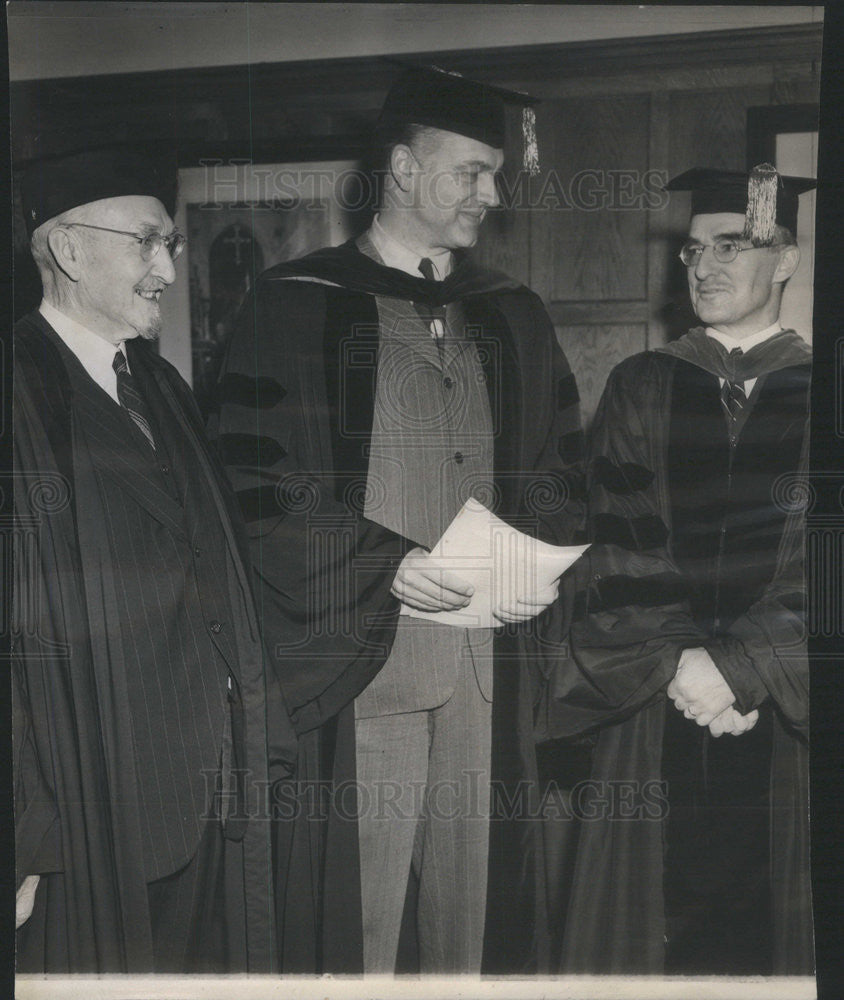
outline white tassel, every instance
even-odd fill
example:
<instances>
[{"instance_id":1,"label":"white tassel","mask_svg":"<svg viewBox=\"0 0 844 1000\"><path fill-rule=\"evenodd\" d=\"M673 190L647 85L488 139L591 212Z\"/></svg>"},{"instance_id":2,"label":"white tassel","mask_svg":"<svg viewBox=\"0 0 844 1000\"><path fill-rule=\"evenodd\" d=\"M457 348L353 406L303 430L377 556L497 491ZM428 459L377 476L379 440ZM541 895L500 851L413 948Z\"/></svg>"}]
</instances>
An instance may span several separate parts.
<instances>
[{"instance_id":1,"label":"white tassel","mask_svg":"<svg viewBox=\"0 0 844 1000\"><path fill-rule=\"evenodd\" d=\"M745 222L744 236L752 242L754 246L770 246L774 241L776 218L777 194L779 177L775 168L768 162L753 167L748 178L748 203Z\"/></svg>"},{"instance_id":2,"label":"white tassel","mask_svg":"<svg viewBox=\"0 0 844 1000\"><path fill-rule=\"evenodd\" d=\"M539 155L536 131L536 119L535 112L532 107L524 106L522 112L522 124L524 144L524 169L532 176L536 176L539 172Z\"/></svg>"}]
</instances>

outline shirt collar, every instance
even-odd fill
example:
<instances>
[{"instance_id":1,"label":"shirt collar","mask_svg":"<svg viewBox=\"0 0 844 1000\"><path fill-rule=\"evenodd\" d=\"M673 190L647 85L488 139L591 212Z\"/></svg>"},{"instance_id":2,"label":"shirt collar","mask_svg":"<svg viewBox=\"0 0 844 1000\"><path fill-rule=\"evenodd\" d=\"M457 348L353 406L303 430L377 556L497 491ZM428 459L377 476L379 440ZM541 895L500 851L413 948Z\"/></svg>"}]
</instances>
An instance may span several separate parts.
<instances>
[{"instance_id":1,"label":"shirt collar","mask_svg":"<svg viewBox=\"0 0 844 1000\"><path fill-rule=\"evenodd\" d=\"M705 333L723 345L728 351L737 348L745 352L762 343L782 330L781 323L777 320L774 324L746 338L739 340L723 332L710 327L705 328Z\"/></svg>"},{"instance_id":2,"label":"shirt collar","mask_svg":"<svg viewBox=\"0 0 844 1000\"><path fill-rule=\"evenodd\" d=\"M386 231L380 223L378 215L375 215L369 233L372 242L386 266L401 270L415 277L420 277L419 264L422 258L417 252L407 247ZM445 250L437 254L427 254L433 265L434 272L439 280L443 280L451 271L452 257L451 251Z\"/></svg>"},{"instance_id":3,"label":"shirt collar","mask_svg":"<svg viewBox=\"0 0 844 1000\"><path fill-rule=\"evenodd\" d=\"M75 355L91 378L116 399L116 376L112 366L117 349L125 354L125 342L115 345L61 312L44 299L38 308L40 313L68 348Z\"/></svg>"}]
</instances>

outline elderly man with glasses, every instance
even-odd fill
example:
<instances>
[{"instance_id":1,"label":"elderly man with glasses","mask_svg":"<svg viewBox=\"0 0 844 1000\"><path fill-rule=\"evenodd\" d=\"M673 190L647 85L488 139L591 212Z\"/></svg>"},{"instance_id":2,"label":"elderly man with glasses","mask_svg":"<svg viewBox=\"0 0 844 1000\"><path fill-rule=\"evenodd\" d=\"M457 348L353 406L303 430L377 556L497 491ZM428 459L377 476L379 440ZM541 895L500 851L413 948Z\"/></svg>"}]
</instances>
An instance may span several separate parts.
<instances>
[{"instance_id":1,"label":"elderly man with glasses","mask_svg":"<svg viewBox=\"0 0 844 1000\"><path fill-rule=\"evenodd\" d=\"M18 889L18 971L56 973L273 971L276 966L269 834L254 788L269 786L268 761L282 774L295 756L295 741L279 690L267 685L242 528L223 474L204 438L202 421L188 387L150 345L161 329L160 297L176 277L174 262L185 245L170 217L174 175L127 149L103 149L38 161L23 178L22 197L44 301L15 328L15 510L18 545L13 671Z\"/></svg>"},{"instance_id":2,"label":"elderly man with glasses","mask_svg":"<svg viewBox=\"0 0 844 1000\"><path fill-rule=\"evenodd\" d=\"M806 974L812 971L812 934L808 869L807 790L808 672L804 631L803 508L800 478L806 466L811 354L805 338L779 324L783 288L799 264L795 237L798 196L815 182L780 176L766 163L747 174L695 169L671 181L667 190L693 192L689 238L680 253L699 326L669 345L625 360L610 376L593 428L589 469L589 520L594 545L571 635L572 657L559 661L555 678L561 735L597 730L589 794L602 798L579 804L592 821L582 823L562 964L564 971L669 974Z\"/></svg>"}]
</instances>

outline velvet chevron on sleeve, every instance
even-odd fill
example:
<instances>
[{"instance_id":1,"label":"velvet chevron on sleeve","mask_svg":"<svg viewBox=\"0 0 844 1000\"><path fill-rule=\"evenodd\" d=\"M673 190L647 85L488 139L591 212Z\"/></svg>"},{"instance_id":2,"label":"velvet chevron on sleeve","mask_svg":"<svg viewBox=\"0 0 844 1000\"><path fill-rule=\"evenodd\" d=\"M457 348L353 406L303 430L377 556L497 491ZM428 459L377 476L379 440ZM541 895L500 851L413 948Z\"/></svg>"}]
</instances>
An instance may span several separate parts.
<instances>
[{"instance_id":1,"label":"velvet chevron on sleeve","mask_svg":"<svg viewBox=\"0 0 844 1000\"><path fill-rule=\"evenodd\" d=\"M399 605L388 591L399 562L414 544L361 516L366 482L365 438L360 429L371 425L374 360L345 379L343 353L358 345L361 352L377 343L377 318L371 298L313 282L263 280L243 310L221 376L218 413L212 419L208 433L216 443L247 524L260 591L263 632L298 731L305 732L329 720L370 681L388 653ZM369 393L356 393L352 379L369 377ZM361 339L349 339L356 327Z\"/></svg>"},{"instance_id":2,"label":"velvet chevron on sleeve","mask_svg":"<svg viewBox=\"0 0 844 1000\"><path fill-rule=\"evenodd\" d=\"M781 331L735 359L700 328L664 349L628 358L611 373L594 423L587 466L588 522L592 547L578 569L570 645L544 667L547 683L543 723L548 738L590 733L595 742L589 785L602 790L629 783L641 800L642 815L606 813L581 826L560 970L573 973L721 973L806 974L812 970L806 743L808 708L804 560L810 352L794 331ZM743 714L759 709L759 724L746 735L716 739L674 707L665 694L684 649L705 647L735 696L735 708ZM740 425L731 421L721 404L721 381L755 379ZM649 789L663 806L648 812Z\"/></svg>"},{"instance_id":3,"label":"velvet chevron on sleeve","mask_svg":"<svg viewBox=\"0 0 844 1000\"><path fill-rule=\"evenodd\" d=\"M665 443L668 422L654 418L653 401L668 391L671 371L652 356L640 355L623 362L610 376L592 427L587 478L589 503L588 536L592 546L574 572L576 591L569 645L548 670L552 704L547 706L546 732L549 737L571 736L624 716L645 704L671 680L681 650L702 640L704 633L694 622L684 597L685 583L668 547L669 513L666 478L658 460L660 445Z\"/></svg>"}]
</instances>

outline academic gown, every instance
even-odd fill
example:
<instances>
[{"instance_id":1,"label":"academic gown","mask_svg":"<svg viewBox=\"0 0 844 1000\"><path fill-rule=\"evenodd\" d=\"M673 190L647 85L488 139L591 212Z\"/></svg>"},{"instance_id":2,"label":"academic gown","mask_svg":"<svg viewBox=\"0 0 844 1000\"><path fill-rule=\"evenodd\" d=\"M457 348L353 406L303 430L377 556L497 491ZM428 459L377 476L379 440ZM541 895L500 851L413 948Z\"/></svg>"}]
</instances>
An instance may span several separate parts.
<instances>
[{"instance_id":1,"label":"academic gown","mask_svg":"<svg viewBox=\"0 0 844 1000\"><path fill-rule=\"evenodd\" d=\"M164 844L144 840L150 817L143 811L132 734L141 732L132 710L133 668L125 642L126 566L116 563L109 532L116 516L150 516L176 552L185 542L182 517L194 517L132 465L131 425L80 368L66 350L41 315L33 312L15 330L15 485L17 549L13 665L17 877L41 873L34 914L19 933L26 936L27 967L52 972L150 972L155 967L148 895L149 860ZM222 612L215 640L224 659L202 662L203 683L231 710L230 763L249 772L252 790L292 768L297 746L278 686L265 690L263 661L242 528L219 462L207 445L194 399L175 369L140 342L126 345L133 372L152 380L162 401L156 415L195 478L204 513L223 540L220 552L209 554L222 569L217 583L198 592ZM276 968L268 822L246 820L246 801L230 797L227 833L231 856L242 860L235 876L243 911L236 926L247 928L237 969L268 972ZM160 552L140 552L134 565L143 593L133 611L141 615L145 599L170 608L174 636L149 635L138 652L141 668L164 650L177 650L179 629L209 630L205 620L187 622L179 597L187 568L168 580ZM184 732L183 752L217 771L221 763L222 715L219 732L210 745L197 745L197 731ZM173 786L161 788L170 833L181 823L186 838L194 835L198 818L172 813ZM115 460L108 494L93 450L101 457L111 448ZM177 705L164 694L163 705L189 719L195 706ZM144 747L165 767L168 750L164 745ZM104 501L119 495L127 498L118 515ZM198 670L192 644L184 653L186 669Z\"/></svg>"},{"instance_id":2,"label":"academic gown","mask_svg":"<svg viewBox=\"0 0 844 1000\"><path fill-rule=\"evenodd\" d=\"M247 521L261 597L264 630L300 739L299 791L290 788L276 851L288 892L281 918L285 971L362 971L362 938L354 788L354 702L388 658L400 607L389 591L402 557L417 544L367 519L363 513L378 361L379 323L376 295L436 306L460 301L484 368L494 426L494 473L498 515L551 542L571 544L582 514L582 439L576 384L538 296L503 275L480 269L463 257L445 282L431 282L379 264L350 242L265 271L245 305L220 377L219 412L209 423ZM530 971L543 961L545 926L539 824L492 819L484 968L493 971ZM495 649L492 774L502 799L537 814L532 712L536 694L524 665L535 632L528 626L496 630ZM322 799L327 825L302 820L309 807L304 784L344 791ZM546 613L564 617L562 602Z\"/></svg>"},{"instance_id":3,"label":"academic gown","mask_svg":"<svg viewBox=\"0 0 844 1000\"><path fill-rule=\"evenodd\" d=\"M667 770L666 712L673 712L664 695L684 648L706 647L738 698L735 707L744 714L757 707L769 732L766 763L770 784L759 799L767 802L771 855L759 877L770 878L770 908L754 919L772 922L773 973L810 974L813 965L808 850L808 664L806 651L803 560L810 370L810 350L793 331L785 331L769 346L771 370L760 374L732 460L732 486L727 487L727 427L720 405L718 380L705 358L715 348L700 328L666 350L635 355L611 373L595 422L589 462L589 522L593 548L580 568L570 648L546 659L549 698L540 709L547 732L562 736L591 732L597 736L590 783L582 789L580 838L561 966L564 972L663 974L666 960L665 843L670 788L662 784ZM722 735L715 750L729 752L729 741L756 737ZM622 784L630 785L624 803L613 797ZM684 782L674 765L671 780Z\"/></svg>"}]
</instances>

